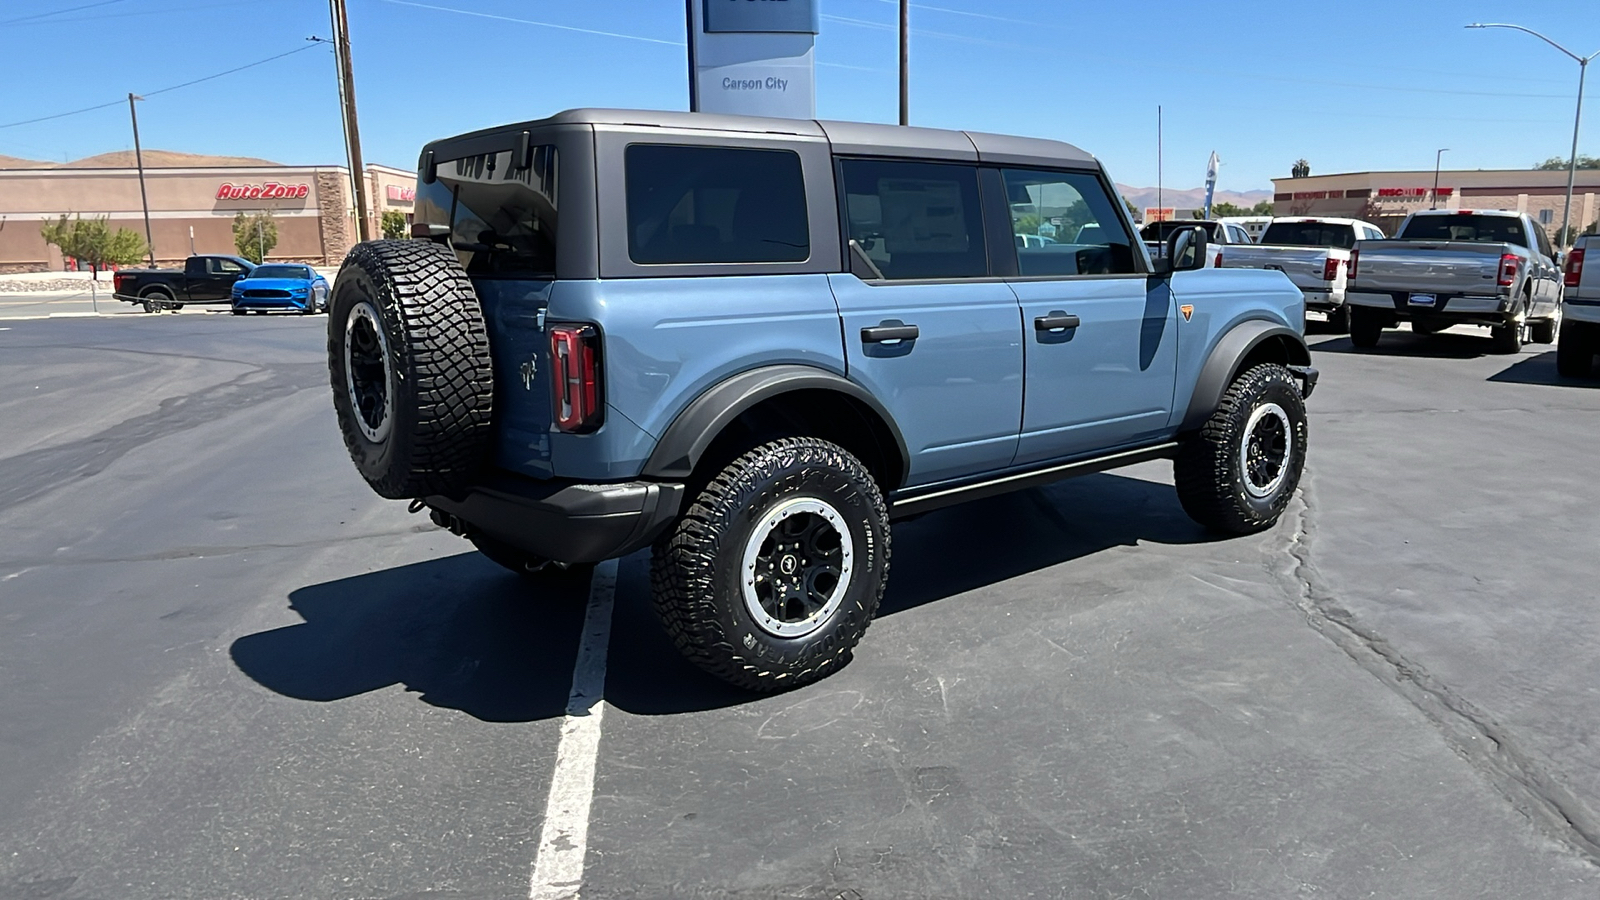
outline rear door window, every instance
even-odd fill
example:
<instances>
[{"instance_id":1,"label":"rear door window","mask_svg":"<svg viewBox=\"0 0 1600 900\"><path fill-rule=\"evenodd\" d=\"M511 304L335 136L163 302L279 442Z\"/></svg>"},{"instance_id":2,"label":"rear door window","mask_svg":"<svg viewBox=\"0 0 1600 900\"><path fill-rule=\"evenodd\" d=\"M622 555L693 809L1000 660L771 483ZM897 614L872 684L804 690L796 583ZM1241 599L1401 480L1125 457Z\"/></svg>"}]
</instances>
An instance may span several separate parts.
<instances>
[{"instance_id":1,"label":"rear door window","mask_svg":"<svg viewBox=\"0 0 1600 900\"><path fill-rule=\"evenodd\" d=\"M976 165L845 158L839 165L845 195L847 235L852 271L866 279L955 279L987 276L989 270ZM1032 236L1035 247L1043 244L1037 232ZM1018 245L1030 242L1023 236Z\"/></svg>"},{"instance_id":2,"label":"rear door window","mask_svg":"<svg viewBox=\"0 0 1600 900\"><path fill-rule=\"evenodd\" d=\"M810 258L810 238L801 158L794 151L757 149L635 144L625 150L625 172L629 258L639 265L799 262Z\"/></svg>"}]
</instances>

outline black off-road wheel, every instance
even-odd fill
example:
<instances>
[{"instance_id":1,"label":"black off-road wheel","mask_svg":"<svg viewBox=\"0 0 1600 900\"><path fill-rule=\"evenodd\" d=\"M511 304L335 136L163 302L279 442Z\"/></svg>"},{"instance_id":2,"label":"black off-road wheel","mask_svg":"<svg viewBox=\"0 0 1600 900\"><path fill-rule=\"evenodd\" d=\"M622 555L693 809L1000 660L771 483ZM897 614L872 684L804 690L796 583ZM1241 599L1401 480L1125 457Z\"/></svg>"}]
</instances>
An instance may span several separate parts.
<instances>
[{"instance_id":1,"label":"black off-road wheel","mask_svg":"<svg viewBox=\"0 0 1600 900\"><path fill-rule=\"evenodd\" d=\"M1349 333L1351 342L1355 347L1371 349L1378 345L1386 320L1382 311L1363 307L1354 307L1350 310Z\"/></svg>"},{"instance_id":2,"label":"black off-road wheel","mask_svg":"<svg viewBox=\"0 0 1600 900\"><path fill-rule=\"evenodd\" d=\"M887 510L878 486L862 463L839 446L814 438L786 438L757 446L730 463L701 490L674 528L655 544L651 582L656 609L678 649L700 668L742 688L763 693L792 688L820 679L845 665L874 616L887 580L891 542Z\"/></svg>"},{"instance_id":3,"label":"black off-road wheel","mask_svg":"<svg viewBox=\"0 0 1600 900\"><path fill-rule=\"evenodd\" d=\"M1199 431L1185 438L1175 461L1175 480L1180 502L1189 517L1210 530L1228 534L1250 534L1271 527L1284 511L1301 478L1306 454L1307 427L1304 403L1295 377L1282 365L1262 364L1245 371L1225 392L1216 410Z\"/></svg>"},{"instance_id":4,"label":"black off-road wheel","mask_svg":"<svg viewBox=\"0 0 1600 900\"><path fill-rule=\"evenodd\" d=\"M1600 326L1582 322L1565 321L1562 325L1557 346L1557 370L1561 376L1571 378L1586 378L1592 373L1595 353L1600 349Z\"/></svg>"},{"instance_id":5,"label":"black off-road wheel","mask_svg":"<svg viewBox=\"0 0 1600 900\"><path fill-rule=\"evenodd\" d=\"M453 250L431 242L387 240L360 243L347 255L330 296L328 341L330 377L339 426L353 462L376 493L397 500L451 493L464 487L489 453L493 389L490 350L482 308Z\"/></svg>"}]
</instances>

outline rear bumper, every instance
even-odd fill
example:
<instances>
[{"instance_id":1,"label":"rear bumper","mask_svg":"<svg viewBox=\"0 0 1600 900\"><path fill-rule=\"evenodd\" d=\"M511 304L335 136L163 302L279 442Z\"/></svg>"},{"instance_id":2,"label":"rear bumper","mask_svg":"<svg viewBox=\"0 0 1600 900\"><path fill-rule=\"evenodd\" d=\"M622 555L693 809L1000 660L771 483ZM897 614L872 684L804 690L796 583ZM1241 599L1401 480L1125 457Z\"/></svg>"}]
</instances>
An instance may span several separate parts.
<instances>
[{"instance_id":1,"label":"rear bumper","mask_svg":"<svg viewBox=\"0 0 1600 900\"><path fill-rule=\"evenodd\" d=\"M1600 297L1590 298L1586 297L1582 298L1569 297L1564 301L1562 312L1564 320L1600 324Z\"/></svg>"},{"instance_id":2,"label":"rear bumper","mask_svg":"<svg viewBox=\"0 0 1600 900\"><path fill-rule=\"evenodd\" d=\"M624 556L652 543L677 517L685 487L676 483L634 482L610 484L587 484L568 481L540 481L497 472L468 490L461 498L431 496L423 499L426 505L442 515L445 525L463 534L477 531L520 550L563 563L587 563Z\"/></svg>"},{"instance_id":3,"label":"rear bumper","mask_svg":"<svg viewBox=\"0 0 1600 900\"><path fill-rule=\"evenodd\" d=\"M1352 306L1381 309L1392 313L1396 319L1404 321L1419 318L1464 324L1499 325L1508 321L1511 296L1505 294L1485 295L1438 293L1434 295L1436 301L1431 306L1411 304L1409 292L1348 292L1346 301Z\"/></svg>"},{"instance_id":4,"label":"rear bumper","mask_svg":"<svg viewBox=\"0 0 1600 900\"><path fill-rule=\"evenodd\" d=\"M1345 292L1322 289L1303 288L1302 292L1308 309L1323 311L1329 311L1338 309L1346 303Z\"/></svg>"}]
</instances>

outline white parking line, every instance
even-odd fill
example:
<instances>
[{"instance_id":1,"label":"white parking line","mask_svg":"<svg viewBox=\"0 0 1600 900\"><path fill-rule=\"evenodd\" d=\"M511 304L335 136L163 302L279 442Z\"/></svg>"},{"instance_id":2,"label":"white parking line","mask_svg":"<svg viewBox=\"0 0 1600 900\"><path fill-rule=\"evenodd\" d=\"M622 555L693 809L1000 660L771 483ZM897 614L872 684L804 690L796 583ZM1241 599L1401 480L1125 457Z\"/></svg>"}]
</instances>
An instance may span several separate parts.
<instances>
[{"instance_id":1,"label":"white parking line","mask_svg":"<svg viewBox=\"0 0 1600 900\"><path fill-rule=\"evenodd\" d=\"M582 884L589 821L604 708L603 694L607 653L618 565L616 559L600 563L592 573L591 588L554 770L528 895L533 900L559 900L576 897Z\"/></svg>"}]
</instances>

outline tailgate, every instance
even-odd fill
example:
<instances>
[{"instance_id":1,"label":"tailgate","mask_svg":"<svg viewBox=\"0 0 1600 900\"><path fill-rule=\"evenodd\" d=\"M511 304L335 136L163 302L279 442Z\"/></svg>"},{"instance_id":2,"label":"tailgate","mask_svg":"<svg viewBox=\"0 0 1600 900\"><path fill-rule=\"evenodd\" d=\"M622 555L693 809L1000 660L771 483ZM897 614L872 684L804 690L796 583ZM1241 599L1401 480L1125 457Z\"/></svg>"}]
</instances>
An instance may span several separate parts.
<instances>
[{"instance_id":1,"label":"tailgate","mask_svg":"<svg viewBox=\"0 0 1600 900\"><path fill-rule=\"evenodd\" d=\"M1330 283L1323 278L1329 250L1321 248L1229 245L1223 250L1222 263L1223 268L1241 268L1274 269L1284 272L1295 285L1304 289L1325 290Z\"/></svg>"},{"instance_id":2,"label":"tailgate","mask_svg":"<svg viewBox=\"0 0 1600 900\"><path fill-rule=\"evenodd\" d=\"M472 284L483 306L488 329L494 372L494 418L497 434L496 462L499 467L534 477L552 476L549 432L552 427L549 350L549 341L545 326L545 315L553 282L475 278Z\"/></svg>"},{"instance_id":3,"label":"tailgate","mask_svg":"<svg viewBox=\"0 0 1600 900\"><path fill-rule=\"evenodd\" d=\"M1359 291L1397 292L1464 293L1480 294L1496 292L1501 256L1510 249L1508 245L1470 242L1415 242L1390 240L1358 243L1359 259L1357 273L1352 289Z\"/></svg>"}]
</instances>

